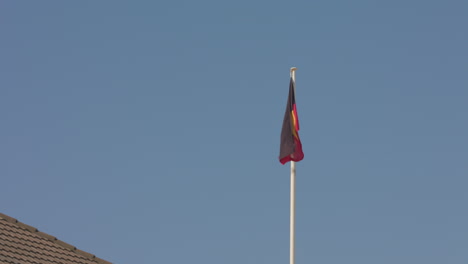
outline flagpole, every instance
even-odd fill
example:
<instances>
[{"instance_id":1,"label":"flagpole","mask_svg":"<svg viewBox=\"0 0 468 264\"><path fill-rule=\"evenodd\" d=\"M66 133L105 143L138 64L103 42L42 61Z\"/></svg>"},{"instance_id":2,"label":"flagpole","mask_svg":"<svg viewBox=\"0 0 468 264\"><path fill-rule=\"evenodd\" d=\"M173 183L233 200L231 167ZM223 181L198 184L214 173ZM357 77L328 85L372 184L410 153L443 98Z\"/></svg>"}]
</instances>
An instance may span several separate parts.
<instances>
[{"instance_id":1,"label":"flagpole","mask_svg":"<svg viewBox=\"0 0 468 264\"><path fill-rule=\"evenodd\" d=\"M295 163L294 161L291 161L291 167L290 188L290 264L294 264L295 262L295 209L295 178L296 174Z\"/></svg>"},{"instance_id":2,"label":"flagpole","mask_svg":"<svg viewBox=\"0 0 468 264\"><path fill-rule=\"evenodd\" d=\"M295 262L295 187L296 169L295 162L291 160L290 165L291 163L290 178L290 264L294 264ZM294 83L294 90L295 88L295 72L297 69L296 67L292 67L290 70L290 75Z\"/></svg>"}]
</instances>

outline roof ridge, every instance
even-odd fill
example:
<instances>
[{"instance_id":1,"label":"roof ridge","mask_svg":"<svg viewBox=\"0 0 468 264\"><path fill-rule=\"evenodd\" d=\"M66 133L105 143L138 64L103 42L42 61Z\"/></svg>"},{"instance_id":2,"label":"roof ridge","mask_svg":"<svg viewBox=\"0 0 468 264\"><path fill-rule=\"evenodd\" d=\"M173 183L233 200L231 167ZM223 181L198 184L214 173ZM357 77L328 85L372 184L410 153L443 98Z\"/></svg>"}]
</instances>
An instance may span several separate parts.
<instances>
[{"instance_id":1,"label":"roof ridge","mask_svg":"<svg viewBox=\"0 0 468 264\"><path fill-rule=\"evenodd\" d=\"M55 244L73 252L90 260L95 261L100 264L112 264L112 263L103 259L99 258L92 254L76 248L76 247L61 240L60 240L53 236L46 233L40 231L36 228L29 225L23 223L14 218L4 214L0 212L0 218L8 222L16 225L21 228L25 229Z\"/></svg>"}]
</instances>

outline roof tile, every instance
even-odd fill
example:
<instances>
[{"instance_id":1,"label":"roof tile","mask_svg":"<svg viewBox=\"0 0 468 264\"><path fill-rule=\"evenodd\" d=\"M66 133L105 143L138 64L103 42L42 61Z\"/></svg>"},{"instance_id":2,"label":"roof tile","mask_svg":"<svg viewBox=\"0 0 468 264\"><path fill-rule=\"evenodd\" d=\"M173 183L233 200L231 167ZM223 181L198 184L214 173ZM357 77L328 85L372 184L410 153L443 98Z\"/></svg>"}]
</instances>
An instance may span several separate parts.
<instances>
[{"instance_id":1,"label":"roof tile","mask_svg":"<svg viewBox=\"0 0 468 264\"><path fill-rule=\"evenodd\" d=\"M96 257L92 254L83 251L48 234L39 231L33 227L17 221L16 219L0 213L0 263L11 264L101 264L112 264L112 263Z\"/></svg>"}]
</instances>

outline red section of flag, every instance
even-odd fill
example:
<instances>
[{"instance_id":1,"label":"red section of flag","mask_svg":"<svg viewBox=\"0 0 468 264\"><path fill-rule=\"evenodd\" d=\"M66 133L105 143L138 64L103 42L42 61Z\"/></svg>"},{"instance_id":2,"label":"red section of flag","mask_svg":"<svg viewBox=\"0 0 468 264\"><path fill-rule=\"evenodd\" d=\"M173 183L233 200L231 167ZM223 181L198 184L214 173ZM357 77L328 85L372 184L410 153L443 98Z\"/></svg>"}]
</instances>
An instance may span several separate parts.
<instances>
[{"instance_id":1,"label":"red section of flag","mask_svg":"<svg viewBox=\"0 0 468 264\"><path fill-rule=\"evenodd\" d=\"M289 94L281 133L280 152L279 161L284 164L290 161L301 161L304 157L302 146L299 135L299 122L298 118L296 105L295 100L295 83L291 77L289 89Z\"/></svg>"}]
</instances>

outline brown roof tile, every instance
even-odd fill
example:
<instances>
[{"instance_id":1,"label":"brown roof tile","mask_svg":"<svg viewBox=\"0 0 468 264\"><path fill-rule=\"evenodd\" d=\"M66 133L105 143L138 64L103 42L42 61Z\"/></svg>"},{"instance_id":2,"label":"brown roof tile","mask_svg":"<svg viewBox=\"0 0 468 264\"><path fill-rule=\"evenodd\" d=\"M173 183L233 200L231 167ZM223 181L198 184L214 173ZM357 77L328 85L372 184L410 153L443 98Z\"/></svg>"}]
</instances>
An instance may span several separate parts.
<instances>
[{"instance_id":1,"label":"brown roof tile","mask_svg":"<svg viewBox=\"0 0 468 264\"><path fill-rule=\"evenodd\" d=\"M16 219L0 213L0 263L11 264L112 264L111 262L98 258L92 254L85 252L48 234L39 231L35 228L17 221Z\"/></svg>"}]
</instances>

